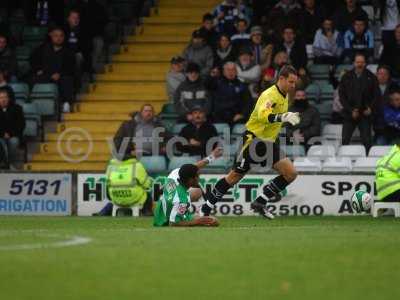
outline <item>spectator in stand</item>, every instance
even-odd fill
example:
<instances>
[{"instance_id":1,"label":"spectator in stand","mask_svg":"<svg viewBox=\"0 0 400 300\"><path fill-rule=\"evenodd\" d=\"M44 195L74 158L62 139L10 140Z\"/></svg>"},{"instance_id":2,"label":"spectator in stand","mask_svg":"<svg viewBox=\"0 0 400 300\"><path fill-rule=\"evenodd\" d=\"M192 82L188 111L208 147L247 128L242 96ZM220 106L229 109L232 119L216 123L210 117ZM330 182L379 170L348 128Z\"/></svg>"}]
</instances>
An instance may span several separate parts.
<instances>
[{"instance_id":1,"label":"spectator in stand","mask_svg":"<svg viewBox=\"0 0 400 300\"><path fill-rule=\"evenodd\" d=\"M260 93L262 92L273 85L276 81L278 79L278 75L281 68L289 62L289 58L287 52L283 50L277 52L274 56L273 62L272 62L271 66L264 70L262 74L262 79L260 85Z\"/></svg>"},{"instance_id":2,"label":"spectator in stand","mask_svg":"<svg viewBox=\"0 0 400 300\"><path fill-rule=\"evenodd\" d=\"M135 153L134 156L139 157L142 155L148 156L155 155L162 155L166 153L166 143L170 136L160 121L155 115L154 107L150 104L144 104L140 111L132 114L132 119L128 121L123 122L114 137L114 146L117 153L113 155L120 160L126 159L124 155Z\"/></svg>"},{"instance_id":3,"label":"spectator in stand","mask_svg":"<svg viewBox=\"0 0 400 300\"><path fill-rule=\"evenodd\" d=\"M373 109L373 123L375 136L377 140L379 136L383 135L383 131L385 126L383 114L384 107L389 101L389 95L392 91L397 90L398 86L392 81L390 73L390 67L383 65L378 67L376 75L378 82L379 90L378 92L379 96L375 106Z\"/></svg>"},{"instance_id":4,"label":"spectator in stand","mask_svg":"<svg viewBox=\"0 0 400 300\"><path fill-rule=\"evenodd\" d=\"M400 0L374 0L375 8L379 10L380 14L380 19L382 26L381 25L382 34L381 32L382 38L382 42L385 47L394 43L395 42L394 33L396 27L400 22Z\"/></svg>"},{"instance_id":5,"label":"spectator in stand","mask_svg":"<svg viewBox=\"0 0 400 300\"><path fill-rule=\"evenodd\" d=\"M342 141L343 145L348 145L350 142L355 128L358 127L359 129L362 141L367 150L371 147L371 141L372 109L375 107L379 97L379 91L378 82L376 76L366 68L366 59L363 53L355 54L354 69L346 73L343 77L339 85L339 94L341 103L343 106L343 115L344 119L342 135Z\"/></svg>"},{"instance_id":6,"label":"spectator in stand","mask_svg":"<svg viewBox=\"0 0 400 300\"><path fill-rule=\"evenodd\" d=\"M366 12L358 5L357 0L345 0L345 5L338 9L335 13L333 17L334 24L335 24L338 31L343 34L351 27L353 23L356 18L358 19L362 18L366 21L368 20L368 16Z\"/></svg>"},{"instance_id":7,"label":"spectator in stand","mask_svg":"<svg viewBox=\"0 0 400 300\"><path fill-rule=\"evenodd\" d=\"M228 35L222 34L219 39L218 44L218 46L215 52L215 65L216 65L222 68L225 63L228 62L236 61L236 56L237 58L236 52L231 43L230 44L230 39Z\"/></svg>"},{"instance_id":8,"label":"spectator in stand","mask_svg":"<svg viewBox=\"0 0 400 300\"><path fill-rule=\"evenodd\" d=\"M213 10L214 21L217 30L220 34L224 33L231 36L237 32L235 26L236 22L240 19L246 19L246 9L245 5L241 4L236 0L225 0Z\"/></svg>"},{"instance_id":9,"label":"spectator in stand","mask_svg":"<svg viewBox=\"0 0 400 300\"><path fill-rule=\"evenodd\" d=\"M64 15L64 1L37 0L31 1L23 1L25 2L24 6L26 6L26 15L29 22L30 23L37 25L45 26L50 25L56 25L54 24L60 25L63 23Z\"/></svg>"},{"instance_id":10,"label":"spectator in stand","mask_svg":"<svg viewBox=\"0 0 400 300\"><path fill-rule=\"evenodd\" d=\"M8 76L8 72L0 65L0 87L2 90L6 90L8 93L9 99L11 103L15 103L16 101L15 94L12 88L8 83L8 79L7 81Z\"/></svg>"},{"instance_id":11,"label":"spectator in stand","mask_svg":"<svg viewBox=\"0 0 400 300\"><path fill-rule=\"evenodd\" d=\"M383 110L384 124L384 128L381 136L378 137L377 142L380 145L391 145L394 143L399 141L400 137L400 89L395 89L390 92L389 101L384 105Z\"/></svg>"},{"instance_id":12,"label":"spectator in stand","mask_svg":"<svg viewBox=\"0 0 400 300\"><path fill-rule=\"evenodd\" d=\"M281 44L278 45L276 51L285 50L289 57L289 63L291 64L298 70L299 74L306 73L306 68L308 60L306 50L306 46L301 40L297 38L294 28L290 26L286 26L283 31Z\"/></svg>"},{"instance_id":13,"label":"spectator in stand","mask_svg":"<svg viewBox=\"0 0 400 300\"><path fill-rule=\"evenodd\" d=\"M74 99L75 95L74 85L75 65L75 57L73 52L65 46L65 35L63 30L59 27L55 27L49 31L50 42L40 45L32 54L31 59L31 66L33 74L33 83L56 83L59 89L61 100L63 104L63 112L70 112L70 106Z\"/></svg>"},{"instance_id":14,"label":"spectator in stand","mask_svg":"<svg viewBox=\"0 0 400 300\"><path fill-rule=\"evenodd\" d=\"M195 63L189 63L186 69L186 80L181 84L180 84L175 93L174 101L176 109L180 117L180 121L184 123L190 121L191 114L193 107L201 107L202 109L207 115L210 114L211 108L211 99L203 81L200 77L200 67Z\"/></svg>"},{"instance_id":15,"label":"spectator in stand","mask_svg":"<svg viewBox=\"0 0 400 300\"><path fill-rule=\"evenodd\" d=\"M179 136L184 138L188 144L177 144L177 149L182 152L190 155L195 156L199 155L203 157L207 155L207 149L207 143L213 142L214 145L209 146L212 150L218 145L218 141L212 142L214 137L218 136L215 126L210 123L207 119L206 113L201 106L194 106L191 112L190 123L183 128L179 134Z\"/></svg>"},{"instance_id":16,"label":"spectator in stand","mask_svg":"<svg viewBox=\"0 0 400 300\"><path fill-rule=\"evenodd\" d=\"M381 59L381 63L385 64L386 65L390 65L392 68L392 74L393 78L398 79L400 79L400 25L397 25L397 26L394 33L395 38L395 42L390 44L385 45L382 54Z\"/></svg>"},{"instance_id":17,"label":"spectator in stand","mask_svg":"<svg viewBox=\"0 0 400 300\"><path fill-rule=\"evenodd\" d=\"M21 106L13 102L10 98L7 89L0 88L0 145L5 161L5 165L7 169L11 164L15 162L17 151L23 136L23 132L25 128L25 120L22 108Z\"/></svg>"},{"instance_id":18,"label":"spectator in stand","mask_svg":"<svg viewBox=\"0 0 400 300\"><path fill-rule=\"evenodd\" d=\"M263 43L263 39L262 37L263 33L261 27L259 26L255 26L251 28L250 39L251 37L251 45L250 45L253 53L253 57L256 64L260 65L262 69L268 68L271 64L272 60L273 44L271 43L265 46Z\"/></svg>"},{"instance_id":19,"label":"spectator in stand","mask_svg":"<svg viewBox=\"0 0 400 300\"><path fill-rule=\"evenodd\" d=\"M77 0L75 7L80 13L80 23L82 30L82 35L87 39L83 55L86 59L84 65L84 71L91 73L101 71L102 65L102 59L104 47L104 35L105 27L108 22L108 15L105 7L96 0Z\"/></svg>"},{"instance_id":20,"label":"spectator in stand","mask_svg":"<svg viewBox=\"0 0 400 300\"><path fill-rule=\"evenodd\" d=\"M293 105L289 109L290 112L296 112L300 114L301 121L298 125L294 126L289 125L286 129L287 129L287 136L290 140L290 142L297 144L309 145L310 139L314 137L320 136L321 126L320 115L316 107L310 104L306 96L306 92L303 90L297 90L295 94L294 101Z\"/></svg>"},{"instance_id":21,"label":"spectator in stand","mask_svg":"<svg viewBox=\"0 0 400 300\"><path fill-rule=\"evenodd\" d=\"M200 30L197 30L192 33L192 40L190 44L186 48L183 53L184 59L188 62L193 62L198 64L201 68L201 75L206 76L208 75L213 65L213 59L214 61L212 49L205 43L204 38Z\"/></svg>"},{"instance_id":22,"label":"spectator in stand","mask_svg":"<svg viewBox=\"0 0 400 300\"><path fill-rule=\"evenodd\" d=\"M4 35L0 35L0 66L2 66L3 70L7 72L7 75L13 80L11 81L16 81L17 69L17 60L15 52L9 45L8 42L8 38Z\"/></svg>"},{"instance_id":23,"label":"spectator in stand","mask_svg":"<svg viewBox=\"0 0 400 300\"><path fill-rule=\"evenodd\" d=\"M166 78L166 87L169 101L172 103L174 102L174 97L176 90L180 84L186 80L186 78L184 72L184 63L185 61L183 57L179 56L176 56L171 59L170 63L171 63L169 72L167 73Z\"/></svg>"},{"instance_id":24,"label":"spectator in stand","mask_svg":"<svg viewBox=\"0 0 400 300\"><path fill-rule=\"evenodd\" d=\"M214 122L227 123L231 125L247 121L251 109L253 105L253 102L248 87L237 78L236 64L232 62L227 62L223 68L223 75L221 78L211 81L209 85L210 88L213 93L213 118Z\"/></svg>"},{"instance_id":25,"label":"spectator in stand","mask_svg":"<svg viewBox=\"0 0 400 300\"><path fill-rule=\"evenodd\" d=\"M286 26L296 26L299 24L295 24L295 19L293 13L297 10L301 9L301 5L299 4L297 0L280 0L270 11L265 26L273 32L278 33L282 32ZM275 37L278 39L281 37L277 36Z\"/></svg>"},{"instance_id":26,"label":"spectator in stand","mask_svg":"<svg viewBox=\"0 0 400 300\"><path fill-rule=\"evenodd\" d=\"M313 42L316 31L319 29L323 21L326 16L326 13L323 7L319 5L317 5L315 0L303 0L303 8L297 9L293 12L296 22L300 27L300 32L301 36L305 39L305 44L312 44Z\"/></svg>"},{"instance_id":27,"label":"spectator in stand","mask_svg":"<svg viewBox=\"0 0 400 300\"><path fill-rule=\"evenodd\" d=\"M244 19L239 19L236 25L237 30L235 34L231 37L231 41L234 48L237 50L247 46L250 44L250 34L247 33L248 24L246 20Z\"/></svg>"},{"instance_id":28,"label":"spectator in stand","mask_svg":"<svg viewBox=\"0 0 400 300\"><path fill-rule=\"evenodd\" d=\"M338 64L342 51L340 44L340 35L338 31L334 28L332 19L327 18L323 22L321 28L317 30L314 40L313 44L314 62L317 64L329 64L334 65Z\"/></svg>"},{"instance_id":29,"label":"spectator in stand","mask_svg":"<svg viewBox=\"0 0 400 300\"><path fill-rule=\"evenodd\" d=\"M83 44L87 41L87 37L84 37L82 31L80 24L80 15L79 11L75 10L71 10L68 14L66 25L64 27L66 45L75 53L75 59L77 68L76 73L78 78L80 77L82 70L82 66L85 59L83 55L83 50L85 47Z\"/></svg>"},{"instance_id":30,"label":"spectator in stand","mask_svg":"<svg viewBox=\"0 0 400 300\"><path fill-rule=\"evenodd\" d=\"M256 64L252 58L252 51L245 48L241 50L237 64L236 63L237 76L240 81L247 84L253 99L258 98L258 91L257 84L259 83L261 74L261 69L260 65Z\"/></svg>"},{"instance_id":31,"label":"spectator in stand","mask_svg":"<svg viewBox=\"0 0 400 300\"><path fill-rule=\"evenodd\" d=\"M218 34L216 30L215 31L214 22L213 24L214 19L213 15L209 13L208 13L203 16L203 22L202 27L198 30L200 30L201 34L204 38L207 45L211 47L212 49L216 49L218 40Z\"/></svg>"},{"instance_id":32,"label":"spectator in stand","mask_svg":"<svg viewBox=\"0 0 400 300\"><path fill-rule=\"evenodd\" d=\"M374 51L374 37L372 32L367 27L367 23L364 19L360 18L356 18L351 29L347 30L344 36L344 50L343 54L345 63L348 63L354 60L354 54L362 52L366 57L368 62L372 63L373 59Z\"/></svg>"}]
</instances>

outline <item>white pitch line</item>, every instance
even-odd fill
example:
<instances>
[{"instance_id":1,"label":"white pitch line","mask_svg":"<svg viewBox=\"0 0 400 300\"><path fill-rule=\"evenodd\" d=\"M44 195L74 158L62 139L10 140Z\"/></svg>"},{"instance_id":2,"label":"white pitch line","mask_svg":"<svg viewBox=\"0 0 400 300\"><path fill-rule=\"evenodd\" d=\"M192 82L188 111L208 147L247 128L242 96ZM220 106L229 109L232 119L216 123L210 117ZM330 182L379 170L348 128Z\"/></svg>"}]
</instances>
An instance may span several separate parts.
<instances>
[{"instance_id":1,"label":"white pitch line","mask_svg":"<svg viewBox=\"0 0 400 300\"><path fill-rule=\"evenodd\" d=\"M60 248L80 245L87 244L91 242L92 241L90 238L86 237L76 236L72 236L72 237L66 240L57 242L47 243L42 243L24 244L14 245L0 246L0 251L21 250L31 250L35 249L54 248Z\"/></svg>"}]
</instances>

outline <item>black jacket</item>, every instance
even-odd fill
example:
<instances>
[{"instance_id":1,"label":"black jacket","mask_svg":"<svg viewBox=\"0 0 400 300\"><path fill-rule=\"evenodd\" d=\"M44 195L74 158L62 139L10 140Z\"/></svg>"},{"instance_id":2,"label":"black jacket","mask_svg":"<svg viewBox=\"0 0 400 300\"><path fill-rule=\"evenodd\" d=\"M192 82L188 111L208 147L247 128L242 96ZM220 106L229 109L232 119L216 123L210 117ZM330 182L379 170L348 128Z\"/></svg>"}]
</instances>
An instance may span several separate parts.
<instances>
[{"instance_id":1,"label":"black jacket","mask_svg":"<svg viewBox=\"0 0 400 300\"><path fill-rule=\"evenodd\" d=\"M386 46L385 46L382 53L380 61L383 64L390 66L392 71L392 76L396 78L400 78L400 44L390 44Z\"/></svg>"},{"instance_id":2,"label":"black jacket","mask_svg":"<svg viewBox=\"0 0 400 300\"><path fill-rule=\"evenodd\" d=\"M190 155L196 155L205 156L207 155L206 150L206 146L208 141L213 137L218 136L216 128L210 122L206 122L198 128L194 124L189 124L182 128L181 133L180 131L179 136L184 137L188 143L191 139L195 139L202 144L199 146L177 144L179 150ZM213 148L216 146L214 143Z\"/></svg>"},{"instance_id":3,"label":"black jacket","mask_svg":"<svg viewBox=\"0 0 400 300\"><path fill-rule=\"evenodd\" d=\"M199 106L203 108L208 115L211 110L211 98L202 80L200 79L192 83L188 78L184 82L179 85L175 93L174 98L175 107L177 112L182 116L184 116L192 110L194 106Z\"/></svg>"},{"instance_id":4,"label":"black jacket","mask_svg":"<svg viewBox=\"0 0 400 300\"><path fill-rule=\"evenodd\" d=\"M306 46L303 41L297 39L294 44L291 50L289 58L290 58L291 63L296 69L303 68L305 69L307 65L308 61L307 53L306 50ZM287 52L286 48L283 43L280 43L276 48L274 56L277 52L282 51L283 51Z\"/></svg>"},{"instance_id":5,"label":"black jacket","mask_svg":"<svg viewBox=\"0 0 400 300\"><path fill-rule=\"evenodd\" d=\"M2 66L8 73L8 75L16 75L17 73L17 60L16 56L15 51L10 48L11 47L7 47L2 51L0 51L0 66Z\"/></svg>"},{"instance_id":6,"label":"black jacket","mask_svg":"<svg viewBox=\"0 0 400 300\"><path fill-rule=\"evenodd\" d=\"M359 6L352 12L348 11L346 6L344 5L336 11L333 17L333 20L337 30L343 33L350 28L355 18L356 18L360 17L364 19L368 22L368 16L366 12Z\"/></svg>"},{"instance_id":7,"label":"black jacket","mask_svg":"<svg viewBox=\"0 0 400 300\"><path fill-rule=\"evenodd\" d=\"M290 107L289 112L299 112L301 120L299 124L295 126L287 126L287 134L289 138L293 135L293 131L298 130L304 135L305 143L312 137L320 136L321 126L320 114L318 110L313 106L309 104L307 106L303 107L296 105L296 101L294 105Z\"/></svg>"},{"instance_id":8,"label":"black jacket","mask_svg":"<svg viewBox=\"0 0 400 300\"><path fill-rule=\"evenodd\" d=\"M340 101L343 106L343 112L345 118L351 118L352 113L353 109L358 109L362 111L369 107L369 108L374 109L376 105L379 98L379 91L378 82L376 76L371 72L367 68L358 79L354 70L347 72L343 77L339 85L339 93Z\"/></svg>"},{"instance_id":9,"label":"black jacket","mask_svg":"<svg viewBox=\"0 0 400 300\"><path fill-rule=\"evenodd\" d=\"M25 128L25 119L22 107L20 105L11 103L10 101L10 105L4 110L0 108L0 137L3 137L6 132L12 137L16 137L23 138L23 132Z\"/></svg>"},{"instance_id":10,"label":"black jacket","mask_svg":"<svg viewBox=\"0 0 400 300\"><path fill-rule=\"evenodd\" d=\"M44 76L50 76L55 73L59 73L64 76L73 76L75 69L75 57L74 53L70 49L65 46L58 51L54 51L53 46L49 43L45 43L37 48L32 54L30 59L32 72L35 74L40 70L44 71Z\"/></svg>"}]
</instances>

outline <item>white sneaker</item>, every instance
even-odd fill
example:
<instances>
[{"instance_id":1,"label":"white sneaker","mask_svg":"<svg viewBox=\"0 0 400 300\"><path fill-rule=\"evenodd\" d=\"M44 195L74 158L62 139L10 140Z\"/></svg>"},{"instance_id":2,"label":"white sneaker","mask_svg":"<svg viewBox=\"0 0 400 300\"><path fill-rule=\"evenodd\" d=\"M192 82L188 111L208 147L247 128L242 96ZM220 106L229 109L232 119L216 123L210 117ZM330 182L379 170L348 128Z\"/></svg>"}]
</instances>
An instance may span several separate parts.
<instances>
[{"instance_id":1,"label":"white sneaker","mask_svg":"<svg viewBox=\"0 0 400 300\"><path fill-rule=\"evenodd\" d=\"M70 113L71 111L71 107L69 103L67 102L66 101L63 105L63 113Z\"/></svg>"}]
</instances>

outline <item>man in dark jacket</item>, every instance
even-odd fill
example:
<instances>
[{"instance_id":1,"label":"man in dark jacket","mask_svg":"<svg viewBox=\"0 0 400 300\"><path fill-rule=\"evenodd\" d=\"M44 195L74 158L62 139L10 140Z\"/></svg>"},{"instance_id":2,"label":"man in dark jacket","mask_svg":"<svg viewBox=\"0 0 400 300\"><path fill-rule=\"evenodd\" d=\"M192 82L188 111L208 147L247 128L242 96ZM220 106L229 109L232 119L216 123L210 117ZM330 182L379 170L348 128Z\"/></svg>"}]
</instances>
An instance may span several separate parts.
<instances>
[{"instance_id":1,"label":"man in dark jacket","mask_svg":"<svg viewBox=\"0 0 400 300\"><path fill-rule=\"evenodd\" d=\"M291 142L304 144L307 145L311 138L315 137L320 136L321 126L320 115L318 111L315 107L311 105L306 97L306 92L303 90L297 90L295 96L294 105L288 110L291 112L299 112L301 121L298 125L294 126L289 125L287 128L287 136L291 141Z\"/></svg>"},{"instance_id":2,"label":"man in dark jacket","mask_svg":"<svg viewBox=\"0 0 400 300\"><path fill-rule=\"evenodd\" d=\"M8 76L11 77L15 77L17 74L17 62L16 55L14 50L10 48L7 37L3 35L0 34L0 66L6 71Z\"/></svg>"},{"instance_id":3,"label":"man in dark jacket","mask_svg":"<svg viewBox=\"0 0 400 300\"><path fill-rule=\"evenodd\" d=\"M216 49L217 45L218 38L218 34L215 28L213 23L214 19L213 15L209 13L208 13L203 16L203 24L201 28L199 30L204 37L206 44L212 48L212 49Z\"/></svg>"},{"instance_id":4,"label":"man in dark jacket","mask_svg":"<svg viewBox=\"0 0 400 300\"><path fill-rule=\"evenodd\" d=\"M3 88L0 88L0 143L1 151L4 157L0 158L5 160L4 162L7 168L10 163L14 162L17 149L20 144L25 126L25 120L23 112L22 107L15 103L10 101L10 98L7 90Z\"/></svg>"},{"instance_id":5,"label":"man in dark jacket","mask_svg":"<svg viewBox=\"0 0 400 300\"><path fill-rule=\"evenodd\" d=\"M368 70L366 68L366 57L362 54L356 54L354 61L354 69L346 73L343 77L339 85L339 93L340 101L343 107L343 115L344 119L342 135L342 141L343 145L348 145L350 142L354 131L357 126L359 128L362 141L367 150L371 147L371 139L372 111L376 104L379 97L379 91L378 82L376 76Z\"/></svg>"},{"instance_id":6,"label":"man in dark jacket","mask_svg":"<svg viewBox=\"0 0 400 300\"><path fill-rule=\"evenodd\" d=\"M180 121L185 122L190 122L191 112L194 106L200 106L204 110L207 115L210 113L211 105L211 100L208 92L200 76L200 67L195 63L189 63L186 69L186 80L182 83L179 86L175 93L174 100L176 110L180 116Z\"/></svg>"},{"instance_id":7,"label":"man in dark jacket","mask_svg":"<svg viewBox=\"0 0 400 300\"><path fill-rule=\"evenodd\" d=\"M237 72L235 63L229 62L223 66L223 76L219 79L214 80L210 82L210 88L213 94L213 118L214 122L228 123L231 125L238 123L245 122L249 116L253 103L247 84L241 82L237 77Z\"/></svg>"},{"instance_id":8,"label":"man in dark jacket","mask_svg":"<svg viewBox=\"0 0 400 300\"><path fill-rule=\"evenodd\" d=\"M218 136L215 126L208 122L205 112L201 106L193 106L191 114L191 123L183 127L179 135L185 139L187 143L185 144L178 144L178 150L193 156L199 155L205 157L207 152L207 143L212 143L213 144L208 146L209 147L208 151L214 148L219 142L211 138Z\"/></svg>"},{"instance_id":9,"label":"man in dark jacket","mask_svg":"<svg viewBox=\"0 0 400 300\"><path fill-rule=\"evenodd\" d=\"M400 25L397 25L397 26L394 32L394 41L393 43L389 43L386 45L384 47L381 58L381 63L382 63L386 65L390 65L392 69L392 76L397 79L399 79L400 77Z\"/></svg>"},{"instance_id":10,"label":"man in dark jacket","mask_svg":"<svg viewBox=\"0 0 400 300\"><path fill-rule=\"evenodd\" d=\"M65 35L63 30L57 26L49 32L50 39L50 43L46 43L42 45L34 51L31 57L31 64L33 75L33 83L56 83L59 89L61 100L63 103L63 112L70 112L70 105L75 96L74 84L75 62L75 57L73 52L64 45Z\"/></svg>"},{"instance_id":11,"label":"man in dark jacket","mask_svg":"<svg viewBox=\"0 0 400 300\"><path fill-rule=\"evenodd\" d=\"M296 34L294 28L290 26L286 26L283 31L282 38L282 43L275 48L275 53L283 50L287 53L289 57L289 62L300 72L298 73L303 73L306 68L308 60L307 56L306 47L302 41L296 37Z\"/></svg>"},{"instance_id":12,"label":"man in dark jacket","mask_svg":"<svg viewBox=\"0 0 400 300\"><path fill-rule=\"evenodd\" d=\"M151 104L144 104L140 111L133 114L131 120L123 122L114 137L114 151L113 156L120 160L124 160L128 159L127 155L133 157L139 157L142 155L164 155L166 150L165 147L169 136L164 127L155 115L154 109Z\"/></svg>"},{"instance_id":13,"label":"man in dark jacket","mask_svg":"<svg viewBox=\"0 0 400 300\"><path fill-rule=\"evenodd\" d=\"M356 18L361 17L365 20L368 20L368 16L366 12L358 5L357 0L345 0L345 5L339 8L335 13L333 17L333 20L337 30L342 33L343 33L348 29L350 28L353 22Z\"/></svg>"}]
</instances>

